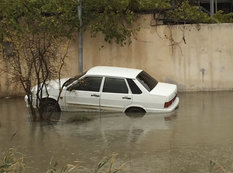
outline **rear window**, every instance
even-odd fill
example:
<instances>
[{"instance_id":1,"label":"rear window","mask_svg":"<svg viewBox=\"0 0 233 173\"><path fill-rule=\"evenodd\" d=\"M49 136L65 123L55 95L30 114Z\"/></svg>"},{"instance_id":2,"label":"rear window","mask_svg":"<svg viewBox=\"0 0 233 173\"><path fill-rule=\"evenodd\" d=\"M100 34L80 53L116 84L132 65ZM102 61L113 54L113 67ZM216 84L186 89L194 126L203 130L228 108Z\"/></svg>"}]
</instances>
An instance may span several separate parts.
<instances>
[{"instance_id":1,"label":"rear window","mask_svg":"<svg viewBox=\"0 0 233 173\"><path fill-rule=\"evenodd\" d=\"M144 71L142 71L142 72L138 74L137 79L149 92L156 86L158 82L156 81L158 80L156 80L147 73Z\"/></svg>"}]
</instances>

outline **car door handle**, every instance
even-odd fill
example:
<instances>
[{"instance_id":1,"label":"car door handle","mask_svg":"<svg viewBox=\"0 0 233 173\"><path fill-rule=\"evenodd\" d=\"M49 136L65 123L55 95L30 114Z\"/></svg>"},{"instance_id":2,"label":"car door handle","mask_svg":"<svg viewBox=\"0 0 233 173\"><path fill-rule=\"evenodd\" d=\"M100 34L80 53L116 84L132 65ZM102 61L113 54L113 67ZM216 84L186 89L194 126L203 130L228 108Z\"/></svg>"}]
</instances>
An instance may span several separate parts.
<instances>
[{"instance_id":1,"label":"car door handle","mask_svg":"<svg viewBox=\"0 0 233 173\"><path fill-rule=\"evenodd\" d=\"M121 98L124 99L130 100L131 98L126 96Z\"/></svg>"},{"instance_id":2,"label":"car door handle","mask_svg":"<svg viewBox=\"0 0 233 173\"><path fill-rule=\"evenodd\" d=\"M101 97L97 94L91 94L92 97Z\"/></svg>"}]
</instances>

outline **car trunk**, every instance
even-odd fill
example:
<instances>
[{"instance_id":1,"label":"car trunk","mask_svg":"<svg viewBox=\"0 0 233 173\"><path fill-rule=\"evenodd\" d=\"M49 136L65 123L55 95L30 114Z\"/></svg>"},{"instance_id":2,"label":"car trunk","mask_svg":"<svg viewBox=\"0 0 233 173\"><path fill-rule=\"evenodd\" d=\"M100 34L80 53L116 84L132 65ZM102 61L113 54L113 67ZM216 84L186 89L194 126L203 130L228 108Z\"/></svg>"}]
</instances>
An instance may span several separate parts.
<instances>
[{"instance_id":1,"label":"car trunk","mask_svg":"<svg viewBox=\"0 0 233 173\"><path fill-rule=\"evenodd\" d=\"M150 94L161 96L162 96L166 97L166 101L170 101L171 100L176 96L177 92L177 87L176 85L164 83L158 82L158 83L150 92Z\"/></svg>"}]
</instances>

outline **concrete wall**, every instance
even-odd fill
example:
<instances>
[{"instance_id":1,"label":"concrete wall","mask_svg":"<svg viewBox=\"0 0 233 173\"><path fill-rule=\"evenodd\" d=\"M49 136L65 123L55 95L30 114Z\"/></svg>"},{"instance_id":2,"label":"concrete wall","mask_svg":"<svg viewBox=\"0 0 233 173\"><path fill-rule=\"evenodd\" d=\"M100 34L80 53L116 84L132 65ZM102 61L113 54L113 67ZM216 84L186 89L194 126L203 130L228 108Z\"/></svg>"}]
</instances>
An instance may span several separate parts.
<instances>
[{"instance_id":1,"label":"concrete wall","mask_svg":"<svg viewBox=\"0 0 233 173\"><path fill-rule=\"evenodd\" d=\"M167 26L163 25L157 26L150 26L153 22L151 14L140 18L141 29L133 39L131 44L128 46L122 47L115 44L109 44L105 43L101 35L94 39L90 39L87 33L84 40L84 64L85 70L96 65L106 65L126 67L140 68L147 71L160 81L173 83L177 84L180 91L222 90L233 90L233 24L211 24L189 25L181 25Z\"/></svg>"},{"instance_id":2,"label":"concrete wall","mask_svg":"<svg viewBox=\"0 0 233 173\"><path fill-rule=\"evenodd\" d=\"M132 44L123 47L114 43L109 44L104 41L104 37L100 34L95 38L91 38L88 32L84 34L84 70L97 65L103 65L138 68L143 69L160 81L177 84L180 91L224 90L233 90L233 24L211 24L189 25L179 25L169 26L163 25L157 26L153 26L154 21L152 15L143 15L138 20L141 26L140 30L132 39ZM67 62L67 66L63 76L71 76L78 73L78 45L76 40L71 45L70 52L70 57ZM23 94L20 92L13 87L9 88L10 83L7 85L7 76L0 74L1 81L0 86L0 96Z\"/></svg>"},{"instance_id":3,"label":"concrete wall","mask_svg":"<svg viewBox=\"0 0 233 173\"><path fill-rule=\"evenodd\" d=\"M14 83L11 79L11 78L8 74L3 72L3 69L7 71L7 68L2 68L5 67L5 63L1 61L0 62L0 98L3 97L14 96L23 95L24 93L22 89L18 83Z\"/></svg>"}]
</instances>

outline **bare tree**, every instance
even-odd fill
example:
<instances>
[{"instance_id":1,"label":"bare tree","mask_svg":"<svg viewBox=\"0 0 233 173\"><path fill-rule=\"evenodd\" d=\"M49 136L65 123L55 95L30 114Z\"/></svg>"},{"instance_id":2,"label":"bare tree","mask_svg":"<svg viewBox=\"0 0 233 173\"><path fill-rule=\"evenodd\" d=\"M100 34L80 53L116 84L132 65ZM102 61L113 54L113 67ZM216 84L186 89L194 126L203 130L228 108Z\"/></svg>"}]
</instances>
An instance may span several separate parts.
<instances>
[{"instance_id":1,"label":"bare tree","mask_svg":"<svg viewBox=\"0 0 233 173\"><path fill-rule=\"evenodd\" d=\"M28 98L28 104L30 108L33 120L44 119L42 115L44 109L43 104L43 92L46 92L49 98L49 94L47 91L47 81L58 77L60 82L62 70L65 64L65 59L68 55L69 41L66 39L56 39L51 35L43 33L44 34L25 35L24 39L21 40L20 43L13 36L8 38L8 41L3 44L3 52L5 64L7 65L7 73L11 75L12 82L20 83L23 87ZM33 102L35 102L36 108L39 111L38 118L35 109L33 106ZM32 86L37 84L36 91L32 91ZM36 98L33 98L33 93L31 92L36 92ZM62 89L60 85L60 92L62 92ZM57 101L60 100L58 96Z\"/></svg>"}]
</instances>

